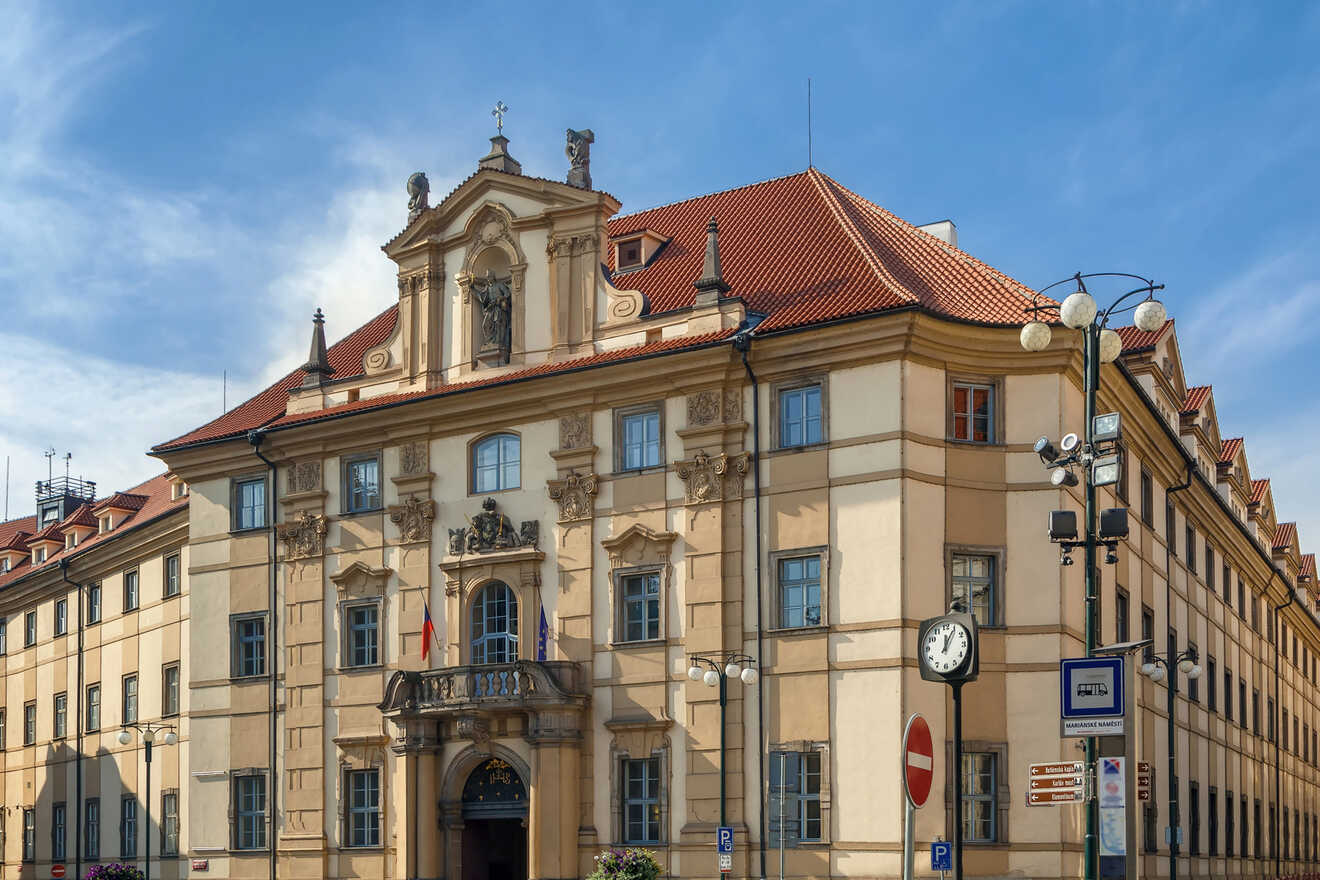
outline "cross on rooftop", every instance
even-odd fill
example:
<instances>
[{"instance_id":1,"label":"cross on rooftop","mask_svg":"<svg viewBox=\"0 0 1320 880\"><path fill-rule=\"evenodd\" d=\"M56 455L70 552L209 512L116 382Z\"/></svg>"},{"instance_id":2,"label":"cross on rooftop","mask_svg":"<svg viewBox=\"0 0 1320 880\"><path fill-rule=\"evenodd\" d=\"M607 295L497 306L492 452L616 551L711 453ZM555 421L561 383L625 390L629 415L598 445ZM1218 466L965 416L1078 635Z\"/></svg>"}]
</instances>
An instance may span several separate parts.
<instances>
[{"instance_id":1,"label":"cross on rooftop","mask_svg":"<svg viewBox=\"0 0 1320 880\"><path fill-rule=\"evenodd\" d=\"M490 114L497 119L497 128L498 134L502 135L502 128L504 115L508 112L509 109L505 103L498 100Z\"/></svg>"}]
</instances>

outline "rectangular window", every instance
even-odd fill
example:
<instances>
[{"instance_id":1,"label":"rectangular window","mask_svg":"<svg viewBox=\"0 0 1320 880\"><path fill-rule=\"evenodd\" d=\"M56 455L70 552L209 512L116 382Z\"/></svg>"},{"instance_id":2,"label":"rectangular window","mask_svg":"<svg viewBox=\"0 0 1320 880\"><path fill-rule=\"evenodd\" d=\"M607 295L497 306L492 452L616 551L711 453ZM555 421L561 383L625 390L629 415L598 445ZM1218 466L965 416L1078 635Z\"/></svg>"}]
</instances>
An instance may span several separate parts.
<instances>
[{"instance_id":1,"label":"rectangular window","mask_svg":"<svg viewBox=\"0 0 1320 880\"><path fill-rule=\"evenodd\" d=\"M1157 819L1158 815L1155 805L1146 802L1142 807L1143 851L1147 853L1155 853L1158 849Z\"/></svg>"},{"instance_id":2,"label":"rectangular window","mask_svg":"<svg viewBox=\"0 0 1320 880\"><path fill-rule=\"evenodd\" d=\"M135 858L137 853L137 804L135 796L127 796L121 799L120 834L120 841L121 857L126 858Z\"/></svg>"},{"instance_id":3,"label":"rectangular window","mask_svg":"<svg viewBox=\"0 0 1320 880\"><path fill-rule=\"evenodd\" d=\"M1142 608L1141 627L1141 636L1142 640L1153 640L1154 636L1153 630L1154 626L1154 611L1148 606L1143 604ZM1155 647L1153 643L1146 647L1144 652L1145 660L1150 663L1154 655Z\"/></svg>"},{"instance_id":4,"label":"rectangular window","mask_svg":"<svg viewBox=\"0 0 1320 880\"><path fill-rule=\"evenodd\" d=\"M166 557L164 561L164 590L163 594L165 598L171 598L179 595L181 590L181 563L179 554L173 554Z\"/></svg>"},{"instance_id":5,"label":"rectangular window","mask_svg":"<svg viewBox=\"0 0 1320 880\"><path fill-rule=\"evenodd\" d=\"M100 845L100 798L87 798L84 805L84 856L91 860L99 859Z\"/></svg>"},{"instance_id":6,"label":"rectangular window","mask_svg":"<svg viewBox=\"0 0 1320 880\"><path fill-rule=\"evenodd\" d=\"M1117 642L1126 642L1130 639L1129 608L1129 594L1120 587L1116 589L1115 614L1115 633Z\"/></svg>"},{"instance_id":7,"label":"rectangular window","mask_svg":"<svg viewBox=\"0 0 1320 880\"><path fill-rule=\"evenodd\" d=\"M1188 797L1188 853L1193 856L1200 855L1200 811L1199 786L1197 782L1189 782Z\"/></svg>"},{"instance_id":8,"label":"rectangular window","mask_svg":"<svg viewBox=\"0 0 1320 880\"><path fill-rule=\"evenodd\" d=\"M952 439L980 443L995 443L994 428L995 413L994 408L995 387L991 385L953 383L953 424Z\"/></svg>"},{"instance_id":9,"label":"rectangular window","mask_svg":"<svg viewBox=\"0 0 1320 880\"><path fill-rule=\"evenodd\" d=\"M1195 703L1199 703L1200 699L1199 692L1199 679L1188 677L1186 681L1187 695L1189 700ZM1195 642L1188 641L1188 651L1194 656L1199 656Z\"/></svg>"},{"instance_id":10,"label":"rectangular window","mask_svg":"<svg viewBox=\"0 0 1320 880\"><path fill-rule=\"evenodd\" d=\"M25 704L24 709L24 745L29 746L34 745L36 741L36 724L37 708L34 700Z\"/></svg>"},{"instance_id":11,"label":"rectangular window","mask_svg":"<svg viewBox=\"0 0 1320 880\"><path fill-rule=\"evenodd\" d=\"M266 524L266 486L264 477L236 480L233 485L233 498L232 502L234 530L264 528Z\"/></svg>"},{"instance_id":12,"label":"rectangular window","mask_svg":"<svg viewBox=\"0 0 1320 880\"><path fill-rule=\"evenodd\" d=\"M2 708L0 708L0 750L6 749L6 735L7 731L6 716L6 711ZM0 817L4 814L0 811Z\"/></svg>"},{"instance_id":13,"label":"rectangular window","mask_svg":"<svg viewBox=\"0 0 1320 880\"><path fill-rule=\"evenodd\" d=\"M124 724L136 722L138 718L138 679L136 674L124 676L122 683L122 719Z\"/></svg>"},{"instance_id":14,"label":"rectangular window","mask_svg":"<svg viewBox=\"0 0 1320 880\"><path fill-rule=\"evenodd\" d=\"M1153 481L1151 475L1143 468L1140 473L1141 505L1141 519L1148 527L1153 527Z\"/></svg>"},{"instance_id":15,"label":"rectangular window","mask_svg":"<svg viewBox=\"0 0 1320 880\"><path fill-rule=\"evenodd\" d=\"M25 613L24 622L24 647L31 647L35 645L37 641L37 615L36 611L30 611Z\"/></svg>"},{"instance_id":16,"label":"rectangular window","mask_svg":"<svg viewBox=\"0 0 1320 880\"><path fill-rule=\"evenodd\" d=\"M1253 595L1250 603L1251 615L1251 625L1254 632L1260 634L1260 603L1259 598Z\"/></svg>"},{"instance_id":17,"label":"rectangular window","mask_svg":"<svg viewBox=\"0 0 1320 880\"><path fill-rule=\"evenodd\" d=\"M1206 670L1207 694L1207 707L1209 711L1213 712L1217 711L1217 687L1218 689L1216 659L1212 656L1208 656Z\"/></svg>"},{"instance_id":18,"label":"rectangular window","mask_svg":"<svg viewBox=\"0 0 1320 880\"><path fill-rule=\"evenodd\" d=\"M380 810L379 771L375 769L351 771L348 774L349 802L348 806L349 830L349 847L375 847L380 845Z\"/></svg>"},{"instance_id":19,"label":"rectangular window","mask_svg":"<svg viewBox=\"0 0 1320 880\"><path fill-rule=\"evenodd\" d=\"M373 666L379 664L379 605L372 603L346 606L345 613L348 645L348 666L354 667Z\"/></svg>"},{"instance_id":20,"label":"rectangular window","mask_svg":"<svg viewBox=\"0 0 1320 880\"><path fill-rule=\"evenodd\" d=\"M616 415L616 470L629 471L659 466L661 462L661 417L658 405L621 411Z\"/></svg>"},{"instance_id":21,"label":"rectangular window","mask_svg":"<svg viewBox=\"0 0 1320 880\"><path fill-rule=\"evenodd\" d=\"M0 655L4 655L7 654L7 619L0 618Z\"/></svg>"},{"instance_id":22,"label":"rectangular window","mask_svg":"<svg viewBox=\"0 0 1320 880\"><path fill-rule=\"evenodd\" d=\"M1282 716L1281 731L1281 748L1286 751L1289 747L1289 711L1284 707L1281 711ZM1296 742L1296 737L1293 737L1293 742Z\"/></svg>"},{"instance_id":23,"label":"rectangular window","mask_svg":"<svg viewBox=\"0 0 1320 880\"><path fill-rule=\"evenodd\" d=\"M27 862L35 861L35 848L36 834L35 809L23 809L23 828L22 861Z\"/></svg>"},{"instance_id":24,"label":"rectangular window","mask_svg":"<svg viewBox=\"0 0 1320 880\"><path fill-rule=\"evenodd\" d=\"M820 384L778 390L779 418L779 448L798 447L821 443L824 439L822 404L822 388Z\"/></svg>"},{"instance_id":25,"label":"rectangular window","mask_svg":"<svg viewBox=\"0 0 1320 880\"><path fill-rule=\"evenodd\" d=\"M630 642L660 639L660 575L657 571L620 576L619 580L620 640Z\"/></svg>"},{"instance_id":26,"label":"rectangular window","mask_svg":"<svg viewBox=\"0 0 1320 880\"><path fill-rule=\"evenodd\" d=\"M1275 805L1271 804L1268 811L1268 830L1269 854L1272 859L1276 856L1277 826L1276 809ZM1263 857L1263 848L1260 836L1260 828L1257 824L1257 858ZM1258 799L1255 808L1258 815L1260 810L1260 803Z\"/></svg>"},{"instance_id":27,"label":"rectangular window","mask_svg":"<svg viewBox=\"0 0 1320 880\"><path fill-rule=\"evenodd\" d=\"M1282 813L1283 822L1282 827L1282 856L1286 861L1290 856L1290 809L1285 806Z\"/></svg>"},{"instance_id":28,"label":"rectangular window","mask_svg":"<svg viewBox=\"0 0 1320 880\"><path fill-rule=\"evenodd\" d=\"M101 689L99 684L92 684L87 687L86 696L86 721L85 730L90 731L95 731L100 729L100 707Z\"/></svg>"},{"instance_id":29,"label":"rectangular window","mask_svg":"<svg viewBox=\"0 0 1320 880\"><path fill-rule=\"evenodd\" d=\"M1195 547L1196 534L1194 525L1188 520L1185 525L1185 544L1184 549L1185 559L1188 567L1191 572L1196 573L1197 568L1196 545Z\"/></svg>"},{"instance_id":30,"label":"rectangular window","mask_svg":"<svg viewBox=\"0 0 1320 880\"><path fill-rule=\"evenodd\" d=\"M769 757L770 767L769 833L772 847L778 847L782 835L784 847L795 847L804 842L817 842L822 840L823 832L821 801L821 753L817 751L803 752L772 752Z\"/></svg>"},{"instance_id":31,"label":"rectangular window","mask_svg":"<svg viewBox=\"0 0 1320 880\"><path fill-rule=\"evenodd\" d=\"M66 855L67 833L67 806L65 802L58 802L52 806L52 824L51 828L52 840L52 859L57 862L65 860Z\"/></svg>"},{"instance_id":32,"label":"rectangular window","mask_svg":"<svg viewBox=\"0 0 1320 880\"><path fill-rule=\"evenodd\" d=\"M1239 618L1245 621L1247 618L1245 594L1245 585L1240 575L1237 581L1237 598L1238 614Z\"/></svg>"},{"instance_id":33,"label":"rectangular window","mask_svg":"<svg viewBox=\"0 0 1320 880\"><path fill-rule=\"evenodd\" d=\"M790 628L821 625L820 555L796 557L778 559L779 627Z\"/></svg>"},{"instance_id":34,"label":"rectangular window","mask_svg":"<svg viewBox=\"0 0 1320 880\"><path fill-rule=\"evenodd\" d=\"M1212 592L1215 590L1215 579L1214 550L1207 539L1204 546L1205 566L1205 576L1207 588Z\"/></svg>"},{"instance_id":35,"label":"rectangular window","mask_svg":"<svg viewBox=\"0 0 1320 880\"><path fill-rule=\"evenodd\" d=\"M164 791L162 796L161 851L163 855L171 856L179 854L180 827L179 806L179 796L177 791Z\"/></svg>"},{"instance_id":36,"label":"rectangular window","mask_svg":"<svg viewBox=\"0 0 1320 880\"><path fill-rule=\"evenodd\" d=\"M345 513L355 513L376 510L381 507L379 455L374 454L367 456L359 456L346 459L343 466L344 508Z\"/></svg>"},{"instance_id":37,"label":"rectangular window","mask_svg":"<svg viewBox=\"0 0 1320 880\"><path fill-rule=\"evenodd\" d=\"M966 753L962 756L963 796L961 815L964 841L974 843L988 843L997 840L996 815L997 769L995 752L981 753Z\"/></svg>"},{"instance_id":38,"label":"rectangular window","mask_svg":"<svg viewBox=\"0 0 1320 880\"><path fill-rule=\"evenodd\" d=\"M1234 856L1235 840L1234 830L1236 806L1232 790L1226 792L1224 801L1225 823L1225 856L1230 857Z\"/></svg>"},{"instance_id":39,"label":"rectangular window","mask_svg":"<svg viewBox=\"0 0 1320 880\"><path fill-rule=\"evenodd\" d=\"M1166 512L1165 535L1168 547L1168 551L1171 556L1177 556L1178 552L1176 536L1176 510L1172 502L1166 498Z\"/></svg>"},{"instance_id":40,"label":"rectangular window","mask_svg":"<svg viewBox=\"0 0 1320 880\"><path fill-rule=\"evenodd\" d=\"M174 716L180 714L180 667L177 663L163 667L162 694L162 716Z\"/></svg>"},{"instance_id":41,"label":"rectangular window","mask_svg":"<svg viewBox=\"0 0 1320 880\"><path fill-rule=\"evenodd\" d=\"M660 843L660 814L659 779L660 763L659 758L624 759L622 763L623 787L623 842L632 844Z\"/></svg>"},{"instance_id":42,"label":"rectangular window","mask_svg":"<svg viewBox=\"0 0 1320 880\"><path fill-rule=\"evenodd\" d=\"M951 558L952 600L961 603L966 612L973 614L978 624L992 627L997 621L997 598L996 579L997 557L990 555L977 555L954 553Z\"/></svg>"},{"instance_id":43,"label":"rectangular window","mask_svg":"<svg viewBox=\"0 0 1320 880\"><path fill-rule=\"evenodd\" d=\"M1260 694L1259 689L1252 689L1252 730L1254 735L1259 736L1261 731L1260 718Z\"/></svg>"},{"instance_id":44,"label":"rectangular window","mask_svg":"<svg viewBox=\"0 0 1320 880\"><path fill-rule=\"evenodd\" d=\"M1228 564L1224 563L1221 567L1222 593L1223 602L1231 609L1232 605L1232 583L1231 570Z\"/></svg>"},{"instance_id":45,"label":"rectangular window","mask_svg":"<svg viewBox=\"0 0 1320 880\"><path fill-rule=\"evenodd\" d=\"M1208 847L1207 854L1213 857L1219 855L1219 803L1217 787L1212 786L1209 788L1207 805L1208 809Z\"/></svg>"},{"instance_id":46,"label":"rectangular window","mask_svg":"<svg viewBox=\"0 0 1320 880\"><path fill-rule=\"evenodd\" d=\"M56 601L55 605L54 628L54 634L58 636L67 634L68 626L68 608L67 599L61 599Z\"/></svg>"},{"instance_id":47,"label":"rectangular window","mask_svg":"<svg viewBox=\"0 0 1320 880\"><path fill-rule=\"evenodd\" d=\"M1118 456L1119 466L1119 472L1118 481L1115 487L1117 497L1125 506L1129 501L1128 481L1129 483L1128 460L1128 453L1125 447L1120 446L1115 450Z\"/></svg>"},{"instance_id":48,"label":"rectangular window","mask_svg":"<svg viewBox=\"0 0 1320 880\"><path fill-rule=\"evenodd\" d=\"M1227 721L1233 721L1233 675L1231 669L1226 668L1224 672L1224 716Z\"/></svg>"},{"instance_id":49,"label":"rectangular window","mask_svg":"<svg viewBox=\"0 0 1320 880\"><path fill-rule=\"evenodd\" d=\"M59 693L54 696L53 738L57 739L62 739L66 737L67 733L67 693Z\"/></svg>"},{"instance_id":50,"label":"rectangular window","mask_svg":"<svg viewBox=\"0 0 1320 880\"><path fill-rule=\"evenodd\" d=\"M1275 703L1273 697L1268 697L1266 701L1267 708L1266 715L1267 741L1274 742L1276 735L1276 722Z\"/></svg>"},{"instance_id":51,"label":"rectangular window","mask_svg":"<svg viewBox=\"0 0 1320 880\"><path fill-rule=\"evenodd\" d=\"M265 848L266 844L266 777L259 775L235 776L234 783L235 849L246 850Z\"/></svg>"},{"instance_id":52,"label":"rectangular window","mask_svg":"<svg viewBox=\"0 0 1320 880\"><path fill-rule=\"evenodd\" d=\"M137 570L133 570L124 572L123 579L124 596L123 601L123 612L129 612L135 610L139 607L139 574Z\"/></svg>"},{"instance_id":53,"label":"rectangular window","mask_svg":"<svg viewBox=\"0 0 1320 880\"><path fill-rule=\"evenodd\" d=\"M102 617L101 604L101 585L99 583L88 586L87 601L87 624L93 624L100 622Z\"/></svg>"},{"instance_id":54,"label":"rectangular window","mask_svg":"<svg viewBox=\"0 0 1320 880\"><path fill-rule=\"evenodd\" d=\"M233 673L235 677L263 676L266 671L266 650L265 619L263 615L238 618L233 621Z\"/></svg>"}]
</instances>

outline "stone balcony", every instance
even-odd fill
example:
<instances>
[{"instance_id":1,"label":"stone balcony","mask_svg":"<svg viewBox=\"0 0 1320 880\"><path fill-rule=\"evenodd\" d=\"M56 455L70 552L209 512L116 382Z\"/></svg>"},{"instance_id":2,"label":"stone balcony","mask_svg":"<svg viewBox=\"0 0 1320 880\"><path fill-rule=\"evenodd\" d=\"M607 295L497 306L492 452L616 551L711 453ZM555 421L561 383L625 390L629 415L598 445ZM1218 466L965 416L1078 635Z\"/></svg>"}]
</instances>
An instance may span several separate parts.
<instances>
[{"instance_id":1,"label":"stone balcony","mask_svg":"<svg viewBox=\"0 0 1320 880\"><path fill-rule=\"evenodd\" d=\"M530 729L563 728L568 716L577 716L590 701L585 668L576 662L519 660L511 663L459 666L424 671L402 670L395 672L386 686L384 700L378 705L383 715L400 723L417 719L456 719L460 722L514 712L527 713Z\"/></svg>"}]
</instances>

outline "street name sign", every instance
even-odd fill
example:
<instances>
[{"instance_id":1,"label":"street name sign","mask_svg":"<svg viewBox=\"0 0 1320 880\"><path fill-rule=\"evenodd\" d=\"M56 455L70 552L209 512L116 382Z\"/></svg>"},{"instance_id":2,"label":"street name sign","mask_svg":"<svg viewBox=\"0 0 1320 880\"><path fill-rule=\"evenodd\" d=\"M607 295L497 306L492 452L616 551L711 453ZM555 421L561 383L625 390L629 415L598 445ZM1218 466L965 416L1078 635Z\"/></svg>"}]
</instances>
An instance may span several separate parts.
<instances>
[{"instance_id":1,"label":"street name sign","mask_svg":"<svg viewBox=\"0 0 1320 880\"><path fill-rule=\"evenodd\" d=\"M1084 772L1084 762L1080 761L1071 762L1037 763L1029 765L1029 777L1080 774Z\"/></svg>"},{"instance_id":2,"label":"street name sign","mask_svg":"<svg viewBox=\"0 0 1320 880\"><path fill-rule=\"evenodd\" d=\"M1080 774L1075 776L1039 777L1029 779L1030 790L1045 790L1071 788L1080 788L1083 784L1083 778Z\"/></svg>"},{"instance_id":3,"label":"street name sign","mask_svg":"<svg viewBox=\"0 0 1320 880\"><path fill-rule=\"evenodd\" d=\"M1084 800L1081 788L1073 789L1045 791L1031 791L1027 793L1027 806L1047 806L1065 803L1078 803Z\"/></svg>"},{"instance_id":4,"label":"street name sign","mask_svg":"<svg viewBox=\"0 0 1320 880\"><path fill-rule=\"evenodd\" d=\"M1029 789L1026 800L1027 806L1046 806L1063 803L1072 803L1084 800L1085 774L1085 764L1081 761L1058 761L1054 762L1034 763L1029 765Z\"/></svg>"}]
</instances>

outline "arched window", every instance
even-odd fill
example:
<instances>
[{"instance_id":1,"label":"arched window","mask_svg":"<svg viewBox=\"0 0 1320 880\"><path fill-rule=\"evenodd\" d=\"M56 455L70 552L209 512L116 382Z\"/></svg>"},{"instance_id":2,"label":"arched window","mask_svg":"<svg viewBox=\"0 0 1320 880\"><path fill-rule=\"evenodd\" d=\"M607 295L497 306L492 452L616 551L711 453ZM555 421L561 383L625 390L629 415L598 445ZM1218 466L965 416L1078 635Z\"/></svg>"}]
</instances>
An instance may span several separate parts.
<instances>
[{"instance_id":1,"label":"arched window","mask_svg":"<svg viewBox=\"0 0 1320 880\"><path fill-rule=\"evenodd\" d=\"M471 664L488 664L512 662L518 658L518 606L516 594L503 582L494 582L483 587L474 599L471 609Z\"/></svg>"},{"instance_id":2,"label":"arched window","mask_svg":"<svg viewBox=\"0 0 1320 880\"><path fill-rule=\"evenodd\" d=\"M497 434L483 439L474 446L472 462L472 480L473 492L477 494L518 488L520 484L520 438L512 434Z\"/></svg>"}]
</instances>

